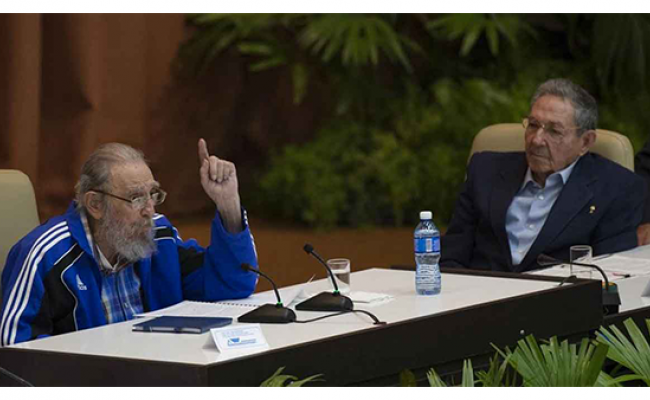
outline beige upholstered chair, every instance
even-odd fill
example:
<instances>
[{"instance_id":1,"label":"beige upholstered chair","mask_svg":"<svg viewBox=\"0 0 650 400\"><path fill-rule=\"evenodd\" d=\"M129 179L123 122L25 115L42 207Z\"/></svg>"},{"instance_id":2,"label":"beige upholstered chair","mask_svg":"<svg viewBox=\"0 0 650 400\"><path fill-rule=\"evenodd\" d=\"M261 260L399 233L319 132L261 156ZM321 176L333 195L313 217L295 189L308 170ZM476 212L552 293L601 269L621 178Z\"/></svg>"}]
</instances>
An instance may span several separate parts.
<instances>
[{"instance_id":1,"label":"beige upholstered chair","mask_svg":"<svg viewBox=\"0 0 650 400\"><path fill-rule=\"evenodd\" d=\"M521 123L504 123L489 126L481 130L474 139L469 158L476 152L487 151L507 152L516 151L524 151L524 129ZM596 141L591 151L615 162L627 168L634 172L634 151L630 141L627 137L615 132L606 130L598 129Z\"/></svg>"},{"instance_id":2,"label":"beige upholstered chair","mask_svg":"<svg viewBox=\"0 0 650 400\"><path fill-rule=\"evenodd\" d=\"M34 228L39 225L39 220L33 187L30 180L27 175L17 170L4 170L0 169L0 275L4 268L7 256L12 246L20 239L28 233Z\"/></svg>"}]
</instances>

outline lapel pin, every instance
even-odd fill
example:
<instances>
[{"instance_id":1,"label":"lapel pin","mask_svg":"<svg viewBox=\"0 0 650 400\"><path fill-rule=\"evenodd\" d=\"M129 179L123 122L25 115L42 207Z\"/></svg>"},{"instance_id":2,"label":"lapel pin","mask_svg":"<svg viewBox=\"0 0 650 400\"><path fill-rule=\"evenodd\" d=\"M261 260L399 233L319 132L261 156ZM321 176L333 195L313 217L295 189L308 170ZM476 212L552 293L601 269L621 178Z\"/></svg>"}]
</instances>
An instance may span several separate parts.
<instances>
[{"instance_id":1,"label":"lapel pin","mask_svg":"<svg viewBox=\"0 0 650 400\"><path fill-rule=\"evenodd\" d=\"M591 205L589 211L590 214L593 214L595 212L596 208L594 205Z\"/></svg>"}]
</instances>

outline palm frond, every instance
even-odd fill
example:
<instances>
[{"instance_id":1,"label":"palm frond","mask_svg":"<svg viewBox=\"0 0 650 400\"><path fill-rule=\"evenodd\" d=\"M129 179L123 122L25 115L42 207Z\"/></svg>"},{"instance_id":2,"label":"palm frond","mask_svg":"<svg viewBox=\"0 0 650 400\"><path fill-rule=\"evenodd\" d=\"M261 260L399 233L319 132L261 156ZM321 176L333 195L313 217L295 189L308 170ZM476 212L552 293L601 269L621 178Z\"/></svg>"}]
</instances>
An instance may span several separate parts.
<instances>
[{"instance_id":1,"label":"palm frond","mask_svg":"<svg viewBox=\"0 0 650 400\"><path fill-rule=\"evenodd\" d=\"M449 40L454 40L462 38L460 53L461 56L467 56L472 50L481 36L485 33L489 49L493 57L499 54L500 42L499 35L505 37L512 46L516 47L518 43L517 38L524 33L532 36L536 36L535 30L518 16L510 14L480 14L464 13L462 14L450 14L436 19L427 23L426 26L432 33L441 32Z\"/></svg>"},{"instance_id":2,"label":"palm frond","mask_svg":"<svg viewBox=\"0 0 650 400\"><path fill-rule=\"evenodd\" d=\"M321 374L314 375L301 380L298 380L297 376L289 375L281 375L281 374L285 367L279 367L274 373L274 374L261 383L260 387L295 387L302 386L306 383L313 381L322 381L324 380L319 378L323 375Z\"/></svg>"},{"instance_id":3,"label":"palm frond","mask_svg":"<svg viewBox=\"0 0 650 400\"><path fill-rule=\"evenodd\" d=\"M532 334L519 341L515 351L507 349L500 353L504 356L509 356L508 360L515 370L521 375L525 386L594 386L597 382L598 378L606 357L608 346L602 343L594 345L586 338L582 340L579 347L574 344L569 344L567 340L558 343L557 337L552 337L547 344L539 345Z\"/></svg>"},{"instance_id":4,"label":"palm frond","mask_svg":"<svg viewBox=\"0 0 650 400\"><path fill-rule=\"evenodd\" d=\"M471 360L468 359L463 361L463 368L461 384L462 387L475 387L474 373L472 365Z\"/></svg>"},{"instance_id":5,"label":"palm frond","mask_svg":"<svg viewBox=\"0 0 650 400\"><path fill-rule=\"evenodd\" d=\"M447 387L446 383L440 378L436 371L432 368L427 373L427 378L430 386L433 387Z\"/></svg>"},{"instance_id":6,"label":"palm frond","mask_svg":"<svg viewBox=\"0 0 650 400\"><path fill-rule=\"evenodd\" d=\"M609 328L601 327L597 333L597 341L610 345L610 350L607 357L629 369L640 379L644 381L648 385L650 385L650 346L640 329L630 317L623 322L623 324L629 334L629 338L619 329L612 324ZM646 320L646 328L650 333L650 320Z\"/></svg>"},{"instance_id":7,"label":"palm frond","mask_svg":"<svg viewBox=\"0 0 650 400\"><path fill-rule=\"evenodd\" d=\"M471 360L465 359L463 363L461 382L461 387L475 387L475 381L474 372ZM436 369L431 368L427 373L427 377L430 387L447 387L447 385L440 377L435 370Z\"/></svg>"},{"instance_id":8,"label":"palm frond","mask_svg":"<svg viewBox=\"0 0 650 400\"><path fill-rule=\"evenodd\" d=\"M398 61L408 72L412 70L405 48L407 39L394 30L392 25L380 16L361 14L325 14L312 19L300 34L299 41L303 47L320 56L323 62L330 62L337 58L345 65L358 66L377 65L379 61L379 55L382 54L391 61ZM408 46L413 47L414 42L409 42Z\"/></svg>"},{"instance_id":9,"label":"palm frond","mask_svg":"<svg viewBox=\"0 0 650 400\"><path fill-rule=\"evenodd\" d=\"M264 58L260 61L255 62L251 68L256 71L284 64L284 56L269 34L274 29L281 27L286 27L303 19L301 14L225 14L192 14L187 17L187 22L196 27L196 31L191 38L181 45L178 60L180 69L195 76L203 74L216 57L231 47L236 45L238 49L242 54L258 56Z\"/></svg>"},{"instance_id":10,"label":"palm frond","mask_svg":"<svg viewBox=\"0 0 650 400\"><path fill-rule=\"evenodd\" d=\"M509 355L505 356L504 360L500 362L500 356L499 349L492 345L497 351L493 357L491 357L489 367L487 371L478 371L477 374L478 382L484 387L499 387L503 386L508 387L513 387L517 385L517 375L515 370L509 365Z\"/></svg>"}]
</instances>

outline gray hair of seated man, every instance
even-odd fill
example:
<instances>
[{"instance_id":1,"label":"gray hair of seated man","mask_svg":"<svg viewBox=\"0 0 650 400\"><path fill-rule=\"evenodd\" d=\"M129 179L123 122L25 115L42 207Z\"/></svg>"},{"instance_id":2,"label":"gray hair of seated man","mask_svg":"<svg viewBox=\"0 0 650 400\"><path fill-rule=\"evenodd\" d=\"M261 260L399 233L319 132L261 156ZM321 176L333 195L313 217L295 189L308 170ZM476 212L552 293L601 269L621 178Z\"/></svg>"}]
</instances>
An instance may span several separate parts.
<instances>
[{"instance_id":1,"label":"gray hair of seated man","mask_svg":"<svg viewBox=\"0 0 650 400\"><path fill-rule=\"evenodd\" d=\"M119 143L108 143L100 146L91 154L82 167L81 174L79 180L75 186L77 210L85 209L84 197L85 193L94 189L103 190L109 190L111 183L111 172L113 167L119 165L127 163L139 162L147 164L144 154L139 150L127 145Z\"/></svg>"},{"instance_id":2,"label":"gray hair of seated man","mask_svg":"<svg viewBox=\"0 0 650 400\"><path fill-rule=\"evenodd\" d=\"M580 128L577 135L581 135L584 131L597 129L598 117L598 108L596 100L584 89L578 85L566 79L551 79L541 84L532 97L530 105L531 109L537 100L546 95L552 95L570 101L575 111L574 120L576 126Z\"/></svg>"}]
</instances>

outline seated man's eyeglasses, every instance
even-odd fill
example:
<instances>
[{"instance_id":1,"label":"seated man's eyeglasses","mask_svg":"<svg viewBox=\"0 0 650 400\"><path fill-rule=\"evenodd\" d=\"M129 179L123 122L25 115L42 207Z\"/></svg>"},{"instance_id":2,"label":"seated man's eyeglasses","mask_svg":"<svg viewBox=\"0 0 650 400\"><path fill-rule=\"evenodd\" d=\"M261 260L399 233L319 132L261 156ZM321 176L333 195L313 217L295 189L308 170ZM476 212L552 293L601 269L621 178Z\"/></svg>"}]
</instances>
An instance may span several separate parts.
<instances>
[{"instance_id":1,"label":"seated man's eyeglasses","mask_svg":"<svg viewBox=\"0 0 650 400\"><path fill-rule=\"evenodd\" d=\"M125 198L115 195L111 193L95 189L91 191L93 191L102 194L127 202L131 204L132 208L137 210L142 209L146 206L150 198L153 202L154 206L161 205L164 201L167 195L166 192L159 188L155 188L148 194L134 196L130 199Z\"/></svg>"},{"instance_id":2,"label":"seated man's eyeglasses","mask_svg":"<svg viewBox=\"0 0 650 400\"><path fill-rule=\"evenodd\" d=\"M534 119L528 117L523 119L522 124L524 128L526 133L533 133L537 132L541 128L548 136L560 138L559 137L563 136L564 132L574 130L579 130L583 129L579 127L561 128L557 127L552 123L548 123L544 124Z\"/></svg>"}]
</instances>

